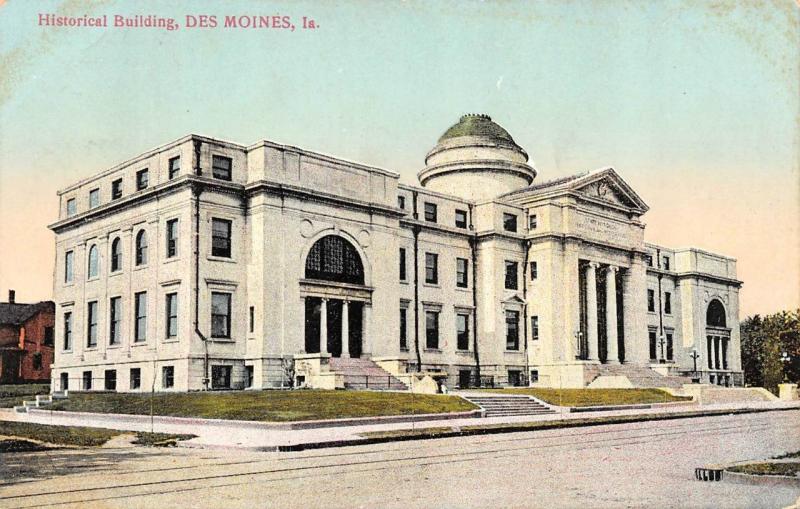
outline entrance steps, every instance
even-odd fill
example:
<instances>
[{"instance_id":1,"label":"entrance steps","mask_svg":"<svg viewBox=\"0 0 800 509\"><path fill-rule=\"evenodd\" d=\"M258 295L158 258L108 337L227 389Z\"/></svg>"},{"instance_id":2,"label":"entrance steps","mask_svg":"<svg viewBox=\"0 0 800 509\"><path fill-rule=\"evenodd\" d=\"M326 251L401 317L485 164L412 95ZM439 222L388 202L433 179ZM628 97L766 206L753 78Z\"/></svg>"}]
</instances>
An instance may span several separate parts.
<instances>
[{"instance_id":1,"label":"entrance steps","mask_svg":"<svg viewBox=\"0 0 800 509\"><path fill-rule=\"evenodd\" d=\"M329 362L329 371L342 375L345 389L372 390L408 390L408 387L401 381L369 359L332 357Z\"/></svg>"},{"instance_id":2,"label":"entrance steps","mask_svg":"<svg viewBox=\"0 0 800 509\"><path fill-rule=\"evenodd\" d=\"M34 400L24 400L22 404L14 407L14 411L18 413L27 413L30 408L39 408L47 406L51 404L56 400L64 399L68 398L68 391L56 391L49 395L37 395Z\"/></svg>"},{"instance_id":3,"label":"entrance steps","mask_svg":"<svg viewBox=\"0 0 800 509\"><path fill-rule=\"evenodd\" d=\"M485 411L484 417L518 416L550 414L555 413L555 410L541 403L535 399L529 396L519 395L492 395L494 394L480 395L472 393L469 394L460 394L467 400L477 405Z\"/></svg>"},{"instance_id":4,"label":"entrance steps","mask_svg":"<svg viewBox=\"0 0 800 509\"><path fill-rule=\"evenodd\" d=\"M586 365L584 369L584 380L586 385L588 385L597 378L603 376L614 376L618 377L623 376L627 378L635 388L666 388L681 389L684 384L691 384L691 379L687 377L671 375L663 375L646 366L627 364L598 364L596 365Z\"/></svg>"}]
</instances>

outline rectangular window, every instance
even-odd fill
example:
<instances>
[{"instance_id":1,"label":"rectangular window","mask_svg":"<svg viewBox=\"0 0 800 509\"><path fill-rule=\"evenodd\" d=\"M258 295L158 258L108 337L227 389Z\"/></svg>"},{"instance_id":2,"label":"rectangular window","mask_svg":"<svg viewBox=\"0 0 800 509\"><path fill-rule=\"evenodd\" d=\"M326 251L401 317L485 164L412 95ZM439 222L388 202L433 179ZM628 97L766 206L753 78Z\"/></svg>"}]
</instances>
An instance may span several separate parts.
<instances>
[{"instance_id":1,"label":"rectangular window","mask_svg":"<svg viewBox=\"0 0 800 509\"><path fill-rule=\"evenodd\" d=\"M406 270L407 266L406 255L406 248L399 248L399 277L400 281L406 281L407 277L407 273Z\"/></svg>"},{"instance_id":2,"label":"rectangular window","mask_svg":"<svg viewBox=\"0 0 800 509\"><path fill-rule=\"evenodd\" d=\"M99 189L94 189L89 192L89 208L93 208L99 206Z\"/></svg>"},{"instance_id":3,"label":"rectangular window","mask_svg":"<svg viewBox=\"0 0 800 509\"><path fill-rule=\"evenodd\" d=\"M69 375L67 372L64 372L60 373L60 387L62 391L70 390L69 389Z\"/></svg>"},{"instance_id":4,"label":"rectangular window","mask_svg":"<svg viewBox=\"0 0 800 509\"><path fill-rule=\"evenodd\" d=\"M653 257L650 255L645 255L645 260L648 266L651 267L653 266Z\"/></svg>"},{"instance_id":5,"label":"rectangular window","mask_svg":"<svg viewBox=\"0 0 800 509\"><path fill-rule=\"evenodd\" d=\"M141 389L141 368L130 368L130 389L134 390L135 389Z\"/></svg>"},{"instance_id":6,"label":"rectangular window","mask_svg":"<svg viewBox=\"0 0 800 509\"><path fill-rule=\"evenodd\" d=\"M510 232L517 232L517 216L513 214L503 213L503 230Z\"/></svg>"},{"instance_id":7,"label":"rectangular window","mask_svg":"<svg viewBox=\"0 0 800 509\"><path fill-rule=\"evenodd\" d=\"M506 316L506 350L510 350L515 351L519 350L519 311L507 310L505 314Z\"/></svg>"},{"instance_id":8,"label":"rectangular window","mask_svg":"<svg viewBox=\"0 0 800 509\"><path fill-rule=\"evenodd\" d=\"M253 387L254 379L254 367L251 365L247 365L249 366L245 366L245 388L249 388Z\"/></svg>"},{"instance_id":9,"label":"rectangular window","mask_svg":"<svg viewBox=\"0 0 800 509\"><path fill-rule=\"evenodd\" d=\"M647 290L647 295L648 311L651 312L655 312L655 307L654 290L650 289Z\"/></svg>"},{"instance_id":10,"label":"rectangular window","mask_svg":"<svg viewBox=\"0 0 800 509\"><path fill-rule=\"evenodd\" d=\"M87 306L87 347L97 347L97 337L98 317L97 315L98 305L97 301L90 301Z\"/></svg>"},{"instance_id":11,"label":"rectangular window","mask_svg":"<svg viewBox=\"0 0 800 509\"><path fill-rule=\"evenodd\" d=\"M44 337L44 343L42 343L46 346L50 346L50 347L54 346L54 328L51 326L46 326L44 332L45 332Z\"/></svg>"},{"instance_id":12,"label":"rectangular window","mask_svg":"<svg viewBox=\"0 0 800 509\"><path fill-rule=\"evenodd\" d=\"M666 256L664 256L663 259L663 269L669 271L670 269L670 258Z\"/></svg>"},{"instance_id":13,"label":"rectangular window","mask_svg":"<svg viewBox=\"0 0 800 509\"><path fill-rule=\"evenodd\" d=\"M105 390L110 391L116 391L116 370L105 370L104 382L104 386Z\"/></svg>"},{"instance_id":14,"label":"rectangular window","mask_svg":"<svg viewBox=\"0 0 800 509\"><path fill-rule=\"evenodd\" d=\"M170 388L174 387L174 366L162 366L162 388Z\"/></svg>"},{"instance_id":15,"label":"rectangular window","mask_svg":"<svg viewBox=\"0 0 800 509\"><path fill-rule=\"evenodd\" d=\"M537 219L537 215L533 214L529 216L529 229L533 230L537 228L538 224Z\"/></svg>"},{"instance_id":16,"label":"rectangular window","mask_svg":"<svg viewBox=\"0 0 800 509\"><path fill-rule=\"evenodd\" d=\"M118 199L122 197L122 179L120 178L112 181L112 186L111 199L114 200Z\"/></svg>"},{"instance_id":17,"label":"rectangular window","mask_svg":"<svg viewBox=\"0 0 800 509\"><path fill-rule=\"evenodd\" d=\"M149 183L149 172L147 168L140 170L136 173L136 186L137 190L142 190L148 187Z\"/></svg>"},{"instance_id":18,"label":"rectangular window","mask_svg":"<svg viewBox=\"0 0 800 509\"><path fill-rule=\"evenodd\" d=\"M166 327L166 338L172 338L177 337L178 327L178 293L170 293L166 295L165 307Z\"/></svg>"},{"instance_id":19,"label":"rectangular window","mask_svg":"<svg viewBox=\"0 0 800 509\"><path fill-rule=\"evenodd\" d=\"M671 314L671 293L669 292L665 292L664 297L664 310L665 314Z\"/></svg>"},{"instance_id":20,"label":"rectangular window","mask_svg":"<svg viewBox=\"0 0 800 509\"><path fill-rule=\"evenodd\" d=\"M212 158L212 173L214 178L230 181L232 178L232 158L215 155Z\"/></svg>"},{"instance_id":21,"label":"rectangular window","mask_svg":"<svg viewBox=\"0 0 800 509\"><path fill-rule=\"evenodd\" d=\"M66 213L67 217L75 215L77 212L77 203L75 198L72 198L67 200L66 205Z\"/></svg>"},{"instance_id":22,"label":"rectangular window","mask_svg":"<svg viewBox=\"0 0 800 509\"><path fill-rule=\"evenodd\" d=\"M460 313L456 315L457 348L459 350L469 350L469 315Z\"/></svg>"},{"instance_id":23,"label":"rectangular window","mask_svg":"<svg viewBox=\"0 0 800 509\"><path fill-rule=\"evenodd\" d=\"M455 226L459 228L467 228L467 212L463 210L455 209Z\"/></svg>"},{"instance_id":24,"label":"rectangular window","mask_svg":"<svg viewBox=\"0 0 800 509\"><path fill-rule=\"evenodd\" d=\"M403 196L398 196L398 206L399 208L404 210L406 208L406 204L405 197Z\"/></svg>"},{"instance_id":25,"label":"rectangular window","mask_svg":"<svg viewBox=\"0 0 800 509\"><path fill-rule=\"evenodd\" d=\"M508 370L508 384L514 387L522 385L522 372L519 370Z\"/></svg>"},{"instance_id":26,"label":"rectangular window","mask_svg":"<svg viewBox=\"0 0 800 509\"><path fill-rule=\"evenodd\" d=\"M142 342L146 340L147 320L147 292L139 292L135 294L134 302L135 304L135 327L134 342Z\"/></svg>"},{"instance_id":27,"label":"rectangular window","mask_svg":"<svg viewBox=\"0 0 800 509\"><path fill-rule=\"evenodd\" d=\"M425 221L432 222L437 222L437 205L433 203L426 202L424 205L424 215Z\"/></svg>"},{"instance_id":28,"label":"rectangular window","mask_svg":"<svg viewBox=\"0 0 800 509\"><path fill-rule=\"evenodd\" d=\"M212 389L231 389L231 378L232 366L212 366Z\"/></svg>"},{"instance_id":29,"label":"rectangular window","mask_svg":"<svg viewBox=\"0 0 800 509\"><path fill-rule=\"evenodd\" d=\"M468 288L468 260L461 258L456 258L456 267L457 271L456 276L456 286L460 288Z\"/></svg>"},{"instance_id":30,"label":"rectangular window","mask_svg":"<svg viewBox=\"0 0 800 509\"><path fill-rule=\"evenodd\" d=\"M512 290L518 290L518 266L517 262L509 261L505 261L505 289Z\"/></svg>"},{"instance_id":31,"label":"rectangular window","mask_svg":"<svg viewBox=\"0 0 800 509\"><path fill-rule=\"evenodd\" d=\"M178 219L171 219L166 222L166 257L171 258L177 256L178 250Z\"/></svg>"},{"instance_id":32,"label":"rectangular window","mask_svg":"<svg viewBox=\"0 0 800 509\"><path fill-rule=\"evenodd\" d=\"M68 351L72 349L72 312L66 312L63 319L64 321L63 344L63 350Z\"/></svg>"},{"instance_id":33,"label":"rectangular window","mask_svg":"<svg viewBox=\"0 0 800 509\"><path fill-rule=\"evenodd\" d=\"M425 253L425 282L431 284L438 284L438 255L433 253Z\"/></svg>"},{"instance_id":34,"label":"rectangular window","mask_svg":"<svg viewBox=\"0 0 800 509\"><path fill-rule=\"evenodd\" d=\"M114 297L110 299L109 308L109 345L115 345L120 343L121 325L121 319L122 315L121 306L121 297Z\"/></svg>"},{"instance_id":35,"label":"rectangular window","mask_svg":"<svg viewBox=\"0 0 800 509\"><path fill-rule=\"evenodd\" d=\"M43 363L42 358L42 354L39 352L37 352L33 354L32 359L32 368L37 371L42 369Z\"/></svg>"},{"instance_id":36,"label":"rectangular window","mask_svg":"<svg viewBox=\"0 0 800 509\"><path fill-rule=\"evenodd\" d=\"M434 311L426 311L426 349L439 349L439 313Z\"/></svg>"},{"instance_id":37,"label":"rectangular window","mask_svg":"<svg viewBox=\"0 0 800 509\"><path fill-rule=\"evenodd\" d=\"M73 251L67 251L65 254L65 263L64 267L65 271L65 275L64 279L65 283L69 283L73 281L74 254Z\"/></svg>"},{"instance_id":38,"label":"rectangular window","mask_svg":"<svg viewBox=\"0 0 800 509\"><path fill-rule=\"evenodd\" d=\"M211 329L211 336L215 338L231 338L230 330L231 318L231 294L227 293L212 292Z\"/></svg>"},{"instance_id":39,"label":"rectangular window","mask_svg":"<svg viewBox=\"0 0 800 509\"><path fill-rule=\"evenodd\" d=\"M534 280L538 278L538 265L536 261L531 261L530 264L530 280Z\"/></svg>"},{"instance_id":40,"label":"rectangular window","mask_svg":"<svg viewBox=\"0 0 800 509\"><path fill-rule=\"evenodd\" d=\"M180 171L180 157L178 156L169 159L168 164L168 177L170 180L174 178L179 175Z\"/></svg>"},{"instance_id":41,"label":"rectangular window","mask_svg":"<svg viewBox=\"0 0 800 509\"><path fill-rule=\"evenodd\" d=\"M83 390L87 391L92 389L92 372L90 371L84 371L82 376L83 382Z\"/></svg>"},{"instance_id":42,"label":"rectangular window","mask_svg":"<svg viewBox=\"0 0 800 509\"><path fill-rule=\"evenodd\" d=\"M400 308L400 339L400 350L408 350L407 335L407 308Z\"/></svg>"},{"instance_id":43,"label":"rectangular window","mask_svg":"<svg viewBox=\"0 0 800 509\"><path fill-rule=\"evenodd\" d=\"M254 306L250 306L249 309L249 332L252 333L254 332L255 324L255 310Z\"/></svg>"},{"instance_id":44,"label":"rectangular window","mask_svg":"<svg viewBox=\"0 0 800 509\"><path fill-rule=\"evenodd\" d=\"M657 360L657 338L655 330L649 330L648 336L649 340L649 354L651 362Z\"/></svg>"},{"instance_id":45,"label":"rectangular window","mask_svg":"<svg viewBox=\"0 0 800 509\"><path fill-rule=\"evenodd\" d=\"M212 256L227 258L231 258L231 242L232 222L229 220L214 218L212 220Z\"/></svg>"},{"instance_id":46,"label":"rectangular window","mask_svg":"<svg viewBox=\"0 0 800 509\"><path fill-rule=\"evenodd\" d=\"M538 316L531 316L531 336L532 340L538 340L539 338L539 323Z\"/></svg>"},{"instance_id":47,"label":"rectangular window","mask_svg":"<svg viewBox=\"0 0 800 509\"><path fill-rule=\"evenodd\" d=\"M667 331L666 336L666 358L669 362L673 360L673 333Z\"/></svg>"}]
</instances>

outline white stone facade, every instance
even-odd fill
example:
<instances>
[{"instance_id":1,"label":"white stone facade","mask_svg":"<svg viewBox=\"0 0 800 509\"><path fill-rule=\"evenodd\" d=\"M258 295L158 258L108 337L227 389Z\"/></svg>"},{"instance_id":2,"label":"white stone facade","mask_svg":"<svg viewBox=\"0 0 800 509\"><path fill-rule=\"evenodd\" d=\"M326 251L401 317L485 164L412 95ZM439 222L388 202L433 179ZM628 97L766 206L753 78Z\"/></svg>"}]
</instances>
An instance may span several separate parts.
<instances>
[{"instance_id":1,"label":"white stone facade","mask_svg":"<svg viewBox=\"0 0 800 509\"><path fill-rule=\"evenodd\" d=\"M149 391L279 387L287 383L287 366L295 355L319 352L399 361L408 368L447 371L450 386L492 382L499 385L529 382L546 386L579 387L587 383L588 366L611 364L652 366L661 372L689 374L693 369L692 350L697 350L700 377L722 383L741 383L736 261L696 249L672 250L644 243L642 217L648 207L612 168L603 169L540 184L525 152L489 117L470 115L451 128L429 154L420 176L423 187L400 185L396 173L266 141L246 146L191 134L59 191L61 216L50 228L56 233L55 299L57 306L54 387L75 390ZM655 307L648 311L648 290L654 291ZM92 207L90 193L98 189L98 203ZM147 236L146 257L139 239Z\"/></svg>"}]
</instances>

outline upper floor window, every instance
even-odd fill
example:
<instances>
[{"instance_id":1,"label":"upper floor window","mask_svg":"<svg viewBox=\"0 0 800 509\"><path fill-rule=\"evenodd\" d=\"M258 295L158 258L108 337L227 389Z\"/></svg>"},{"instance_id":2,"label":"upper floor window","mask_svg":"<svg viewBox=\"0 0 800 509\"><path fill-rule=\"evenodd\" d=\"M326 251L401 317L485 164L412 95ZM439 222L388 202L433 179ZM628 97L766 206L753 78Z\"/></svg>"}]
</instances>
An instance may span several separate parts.
<instances>
[{"instance_id":1,"label":"upper floor window","mask_svg":"<svg viewBox=\"0 0 800 509\"><path fill-rule=\"evenodd\" d=\"M136 236L135 247L135 262L137 266L143 265L147 264L148 258L148 246L147 235L144 230L140 230Z\"/></svg>"},{"instance_id":2,"label":"upper floor window","mask_svg":"<svg viewBox=\"0 0 800 509\"><path fill-rule=\"evenodd\" d=\"M65 253L64 274L65 274L64 279L65 283L69 283L73 281L74 251L68 251Z\"/></svg>"},{"instance_id":3,"label":"upper floor window","mask_svg":"<svg viewBox=\"0 0 800 509\"><path fill-rule=\"evenodd\" d=\"M99 187L98 189L94 189L89 192L89 207L92 208L99 206Z\"/></svg>"},{"instance_id":4,"label":"upper floor window","mask_svg":"<svg viewBox=\"0 0 800 509\"><path fill-rule=\"evenodd\" d=\"M231 238L232 222L228 220L213 218L212 221L212 256L230 258L231 256Z\"/></svg>"},{"instance_id":5,"label":"upper floor window","mask_svg":"<svg viewBox=\"0 0 800 509\"><path fill-rule=\"evenodd\" d=\"M255 307L250 305L249 310L249 332L253 334L255 327Z\"/></svg>"},{"instance_id":6,"label":"upper floor window","mask_svg":"<svg viewBox=\"0 0 800 509\"><path fill-rule=\"evenodd\" d=\"M505 289L512 290L518 290L518 266L517 262L509 261L505 261Z\"/></svg>"},{"instance_id":7,"label":"upper floor window","mask_svg":"<svg viewBox=\"0 0 800 509\"><path fill-rule=\"evenodd\" d=\"M407 273L406 248L399 248L399 277L400 281L405 281L407 278Z\"/></svg>"},{"instance_id":8,"label":"upper floor window","mask_svg":"<svg viewBox=\"0 0 800 509\"><path fill-rule=\"evenodd\" d=\"M87 347L93 347L97 346L97 337L98 315L98 305L97 301L92 301L87 303Z\"/></svg>"},{"instance_id":9,"label":"upper floor window","mask_svg":"<svg viewBox=\"0 0 800 509\"><path fill-rule=\"evenodd\" d=\"M537 215L533 214L529 216L529 229L533 230L537 228L538 224L537 219Z\"/></svg>"},{"instance_id":10,"label":"upper floor window","mask_svg":"<svg viewBox=\"0 0 800 509\"><path fill-rule=\"evenodd\" d=\"M166 325L166 329L165 333L167 338L172 338L177 336L178 318L178 294L173 292L173 293L166 294L165 311Z\"/></svg>"},{"instance_id":11,"label":"upper floor window","mask_svg":"<svg viewBox=\"0 0 800 509\"><path fill-rule=\"evenodd\" d=\"M426 202L424 205L424 217L425 221L432 222L437 222L437 205L433 203Z\"/></svg>"},{"instance_id":12,"label":"upper floor window","mask_svg":"<svg viewBox=\"0 0 800 509\"><path fill-rule=\"evenodd\" d=\"M431 284L438 284L438 255L433 253L425 253L425 282Z\"/></svg>"},{"instance_id":13,"label":"upper floor window","mask_svg":"<svg viewBox=\"0 0 800 509\"><path fill-rule=\"evenodd\" d=\"M645 260L648 266L651 267L653 266L653 257L650 255L645 255Z\"/></svg>"},{"instance_id":14,"label":"upper floor window","mask_svg":"<svg viewBox=\"0 0 800 509\"><path fill-rule=\"evenodd\" d=\"M456 258L456 286L462 288L468 288L468 260L461 258Z\"/></svg>"},{"instance_id":15,"label":"upper floor window","mask_svg":"<svg viewBox=\"0 0 800 509\"><path fill-rule=\"evenodd\" d=\"M65 312L63 320L64 320L63 345L63 349L68 351L72 349L72 312Z\"/></svg>"},{"instance_id":16,"label":"upper floor window","mask_svg":"<svg viewBox=\"0 0 800 509\"><path fill-rule=\"evenodd\" d=\"M232 158L215 155L212 158L212 173L214 178L230 181L232 178Z\"/></svg>"},{"instance_id":17,"label":"upper floor window","mask_svg":"<svg viewBox=\"0 0 800 509\"><path fill-rule=\"evenodd\" d=\"M44 330L45 333L44 338L44 343L42 343L46 346L51 346L51 348L54 344L54 327L50 326L46 326Z\"/></svg>"},{"instance_id":18,"label":"upper floor window","mask_svg":"<svg viewBox=\"0 0 800 509\"><path fill-rule=\"evenodd\" d=\"M647 290L647 295L648 311L651 312L655 312L655 301L654 290L650 289Z\"/></svg>"},{"instance_id":19,"label":"upper floor window","mask_svg":"<svg viewBox=\"0 0 800 509\"><path fill-rule=\"evenodd\" d=\"M426 311L426 349L439 349L439 313L435 311Z\"/></svg>"},{"instance_id":20,"label":"upper floor window","mask_svg":"<svg viewBox=\"0 0 800 509\"><path fill-rule=\"evenodd\" d=\"M147 322L147 292L137 292L134 297L135 316L134 335L134 342L142 342L146 340Z\"/></svg>"},{"instance_id":21,"label":"upper floor window","mask_svg":"<svg viewBox=\"0 0 800 509\"><path fill-rule=\"evenodd\" d=\"M503 230L510 232L517 232L517 216L513 214L507 213L503 213Z\"/></svg>"},{"instance_id":22,"label":"upper floor window","mask_svg":"<svg viewBox=\"0 0 800 509\"><path fill-rule=\"evenodd\" d=\"M310 250L306 258L305 277L309 279L317 279L363 285L364 281L364 270L360 255L352 244L343 237L335 235L328 235L316 241Z\"/></svg>"},{"instance_id":23,"label":"upper floor window","mask_svg":"<svg viewBox=\"0 0 800 509\"><path fill-rule=\"evenodd\" d=\"M88 269L87 273L89 278L93 278L98 277L99 273L99 265L98 250L96 245L92 245L89 250L88 261Z\"/></svg>"},{"instance_id":24,"label":"upper floor window","mask_svg":"<svg viewBox=\"0 0 800 509\"><path fill-rule=\"evenodd\" d=\"M467 228L467 211L457 209L455 212L455 226L459 228Z\"/></svg>"},{"instance_id":25,"label":"upper floor window","mask_svg":"<svg viewBox=\"0 0 800 509\"><path fill-rule=\"evenodd\" d=\"M664 312L667 314L671 314L672 310L671 309L671 293L669 292L665 292L664 297Z\"/></svg>"},{"instance_id":26,"label":"upper floor window","mask_svg":"<svg viewBox=\"0 0 800 509\"><path fill-rule=\"evenodd\" d=\"M506 350L519 350L519 312L514 310L506 310Z\"/></svg>"},{"instance_id":27,"label":"upper floor window","mask_svg":"<svg viewBox=\"0 0 800 509\"><path fill-rule=\"evenodd\" d=\"M401 209L405 209L406 207L406 201L404 196L398 196L398 207Z\"/></svg>"},{"instance_id":28,"label":"upper floor window","mask_svg":"<svg viewBox=\"0 0 800 509\"><path fill-rule=\"evenodd\" d=\"M171 219L166 222L166 257L169 258L177 256L178 252L178 219Z\"/></svg>"},{"instance_id":29,"label":"upper floor window","mask_svg":"<svg viewBox=\"0 0 800 509\"><path fill-rule=\"evenodd\" d=\"M121 270L122 266L122 261L121 242L120 238L116 238L112 241L111 250L111 271L113 272Z\"/></svg>"},{"instance_id":30,"label":"upper floor window","mask_svg":"<svg viewBox=\"0 0 800 509\"><path fill-rule=\"evenodd\" d=\"M530 264L530 280L534 280L538 278L538 265L536 261L531 261Z\"/></svg>"},{"instance_id":31,"label":"upper floor window","mask_svg":"<svg viewBox=\"0 0 800 509\"><path fill-rule=\"evenodd\" d=\"M112 182L112 186L111 199L114 200L118 199L122 197L122 182L123 184L122 178L118 178Z\"/></svg>"},{"instance_id":32,"label":"upper floor window","mask_svg":"<svg viewBox=\"0 0 800 509\"><path fill-rule=\"evenodd\" d=\"M212 292L211 327L211 336L217 338L231 338L230 326L231 322L231 293Z\"/></svg>"},{"instance_id":33,"label":"upper floor window","mask_svg":"<svg viewBox=\"0 0 800 509\"><path fill-rule=\"evenodd\" d=\"M458 313L456 316L457 350L469 350L469 314Z\"/></svg>"},{"instance_id":34,"label":"upper floor window","mask_svg":"<svg viewBox=\"0 0 800 509\"><path fill-rule=\"evenodd\" d=\"M67 200L66 207L66 213L67 217L75 215L77 212L77 202L75 198L71 198Z\"/></svg>"},{"instance_id":35,"label":"upper floor window","mask_svg":"<svg viewBox=\"0 0 800 509\"><path fill-rule=\"evenodd\" d=\"M531 336L532 340L538 340L539 338L539 321L538 316L531 316Z\"/></svg>"},{"instance_id":36,"label":"upper floor window","mask_svg":"<svg viewBox=\"0 0 800 509\"><path fill-rule=\"evenodd\" d=\"M180 156L175 156L177 157L170 158L168 162L168 178L171 179L175 178L180 172Z\"/></svg>"},{"instance_id":37,"label":"upper floor window","mask_svg":"<svg viewBox=\"0 0 800 509\"><path fill-rule=\"evenodd\" d=\"M121 297L112 297L109 302L109 345L120 344L121 320L122 315L121 306Z\"/></svg>"},{"instance_id":38,"label":"upper floor window","mask_svg":"<svg viewBox=\"0 0 800 509\"><path fill-rule=\"evenodd\" d=\"M669 269L670 271L670 259L668 256L664 256L663 259L663 269L668 271Z\"/></svg>"},{"instance_id":39,"label":"upper floor window","mask_svg":"<svg viewBox=\"0 0 800 509\"><path fill-rule=\"evenodd\" d=\"M149 183L149 172L147 168L140 170L136 173L136 186L137 190L142 190L148 187Z\"/></svg>"}]
</instances>

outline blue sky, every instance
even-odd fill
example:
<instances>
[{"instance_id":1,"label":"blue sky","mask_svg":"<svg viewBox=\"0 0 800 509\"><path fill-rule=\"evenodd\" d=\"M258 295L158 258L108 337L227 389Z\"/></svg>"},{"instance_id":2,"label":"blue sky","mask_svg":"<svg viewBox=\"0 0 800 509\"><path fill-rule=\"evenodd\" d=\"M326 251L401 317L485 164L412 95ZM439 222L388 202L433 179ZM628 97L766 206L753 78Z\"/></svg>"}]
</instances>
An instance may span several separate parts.
<instances>
[{"instance_id":1,"label":"blue sky","mask_svg":"<svg viewBox=\"0 0 800 509\"><path fill-rule=\"evenodd\" d=\"M53 241L45 226L57 216L55 190L190 131L248 144L266 138L399 171L402 180L413 184L426 152L446 128L467 112L489 113L529 152L542 180L601 166L614 166L652 207L646 218L648 240L677 246L696 245L739 258L743 312L767 312L800 305L800 262L798 148L798 7L792 2L617 1L467 2L162 2L25 2L11 0L0 7L0 176L0 245L8 246L22 231L42 253L42 261L29 257L0 261L0 288L15 286L32 299L49 297ZM286 32L269 29L139 30L38 27L39 12L76 15L151 14L175 18L182 25L186 14L231 15L274 14L314 18L319 30Z\"/></svg>"}]
</instances>

